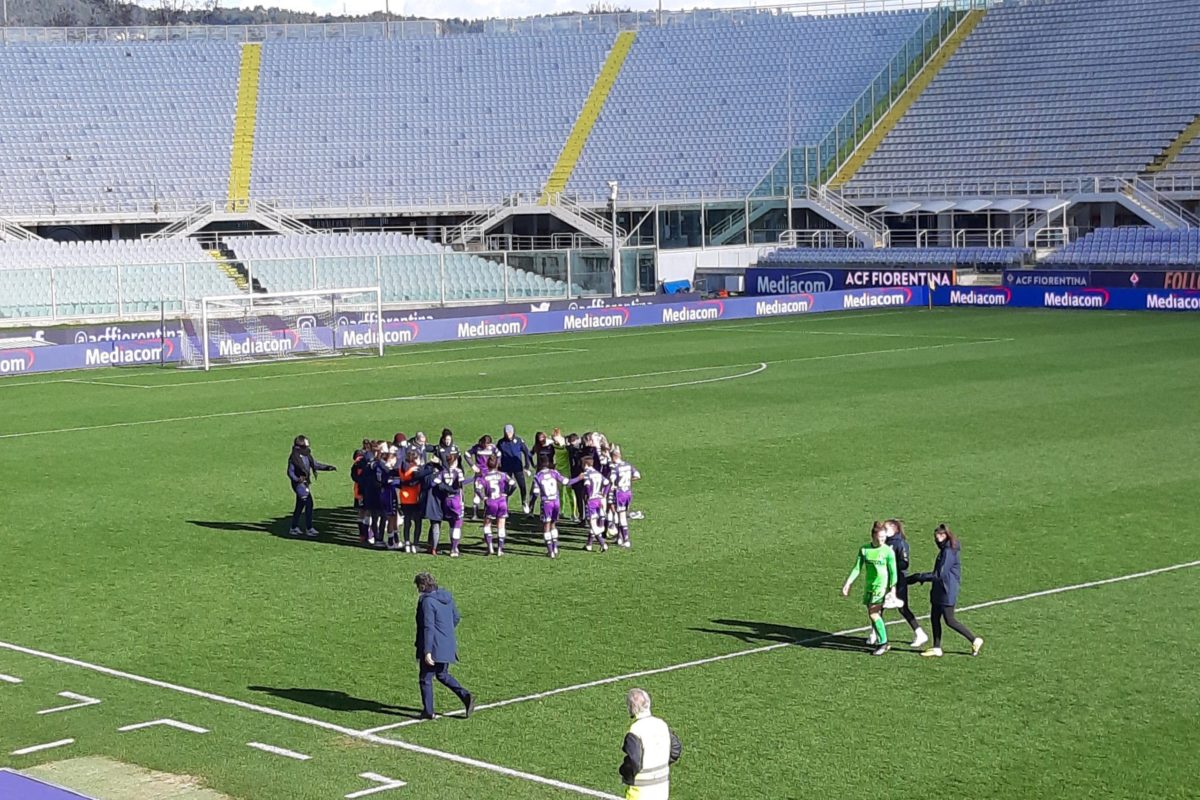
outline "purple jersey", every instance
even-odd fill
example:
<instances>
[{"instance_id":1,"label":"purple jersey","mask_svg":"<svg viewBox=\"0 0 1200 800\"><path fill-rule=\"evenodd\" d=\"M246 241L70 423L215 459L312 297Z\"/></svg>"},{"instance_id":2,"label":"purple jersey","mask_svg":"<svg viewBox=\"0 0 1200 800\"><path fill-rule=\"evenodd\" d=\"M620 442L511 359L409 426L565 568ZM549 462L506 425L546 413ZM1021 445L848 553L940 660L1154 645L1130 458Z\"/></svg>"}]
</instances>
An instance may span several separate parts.
<instances>
[{"instance_id":1,"label":"purple jersey","mask_svg":"<svg viewBox=\"0 0 1200 800\"><path fill-rule=\"evenodd\" d=\"M475 471L480 474L486 474L487 470L487 462L490 457L498 453L494 445L489 445L485 447L474 446L470 449L469 454L473 460Z\"/></svg>"},{"instance_id":2,"label":"purple jersey","mask_svg":"<svg viewBox=\"0 0 1200 800\"><path fill-rule=\"evenodd\" d=\"M447 498L457 497L461 504L462 494L462 487L467 481L465 474L461 469L457 467L443 469L438 472L434 479L434 483L443 489Z\"/></svg>"},{"instance_id":3,"label":"purple jersey","mask_svg":"<svg viewBox=\"0 0 1200 800\"><path fill-rule=\"evenodd\" d=\"M559 502L559 485L568 482L565 477L555 469L545 469L538 472L534 479L543 503L550 502Z\"/></svg>"},{"instance_id":4,"label":"purple jersey","mask_svg":"<svg viewBox=\"0 0 1200 800\"><path fill-rule=\"evenodd\" d=\"M604 497L605 493L609 486L608 480L599 472L592 468L588 468L577 478L573 480L582 483L585 489L586 498L589 502L595 500L599 500Z\"/></svg>"},{"instance_id":5,"label":"purple jersey","mask_svg":"<svg viewBox=\"0 0 1200 800\"><path fill-rule=\"evenodd\" d=\"M476 484L485 500L500 500L504 499L510 486L515 484L514 480L504 473L495 471L476 479Z\"/></svg>"},{"instance_id":6,"label":"purple jersey","mask_svg":"<svg viewBox=\"0 0 1200 800\"><path fill-rule=\"evenodd\" d=\"M634 466L624 461L618 461L611 464L609 478L617 491L628 492L632 490L632 482L640 478L640 474Z\"/></svg>"}]
</instances>

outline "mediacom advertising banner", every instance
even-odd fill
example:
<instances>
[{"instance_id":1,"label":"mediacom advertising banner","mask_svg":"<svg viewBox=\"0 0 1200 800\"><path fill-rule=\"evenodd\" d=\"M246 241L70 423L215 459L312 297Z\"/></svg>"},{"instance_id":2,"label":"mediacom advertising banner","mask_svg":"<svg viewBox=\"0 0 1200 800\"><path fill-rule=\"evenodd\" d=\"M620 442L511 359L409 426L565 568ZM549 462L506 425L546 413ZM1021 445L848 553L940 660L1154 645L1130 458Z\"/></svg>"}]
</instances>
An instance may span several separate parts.
<instances>
[{"instance_id":1,"label":"mediacom advertising banner","mask_svg":"<svg viewBox=\"0 0 1200 800\"><path fill-rule=\"evenodd\" d=\"M940 287L933 294L934 306L966 306L1079 309L1088 310L1157 311L1183 311L1200 312L1200 290L1130 289L1095 287L1033 287L1029 286L965 287Z\"/></svg>"},{"instance_id":2,"label":"mediacom advertising banner","mask_svg":"<svg viewBox=\"0 0 1200 800\"><path fill-rule=\"evenodd\" d=\"M751 295L766 295L800 293L813 293L860 288L928 287L932 279L935 286L952 285L957 282L955 271L948 269L860 269L856 270L836 268L822 269L803 267L752 267L745 270L744 291Z\"/></svg>"},{"instance_id":3,"label":"mediacom advertising banner","mask_svg":"<svg viewBox=\"0 0 1200 800\"><path fill-rule=\"evenodd\" d=\"M926 305L929 291L923 287L862 289L827 293L794 293L768 297L747 297L633 305L618 305L533 312L513 312L446 319L384 322L383 331L385 346L568 332L602 332L624 328L841 311ZM127 366L179 361L179 343L176 339L152 340L139 339L56 345L0 351L0 376L107 366ZM235 321L226 322L224 334L210 341L210 357L216 359L238 357L265 357L307 352L319 343L322 349L376 347L378 330L375 324L344 319L333 328L301 326L289 327L284 323L264 331L248 331Z\"/></svg>"},{"instance_id":4,"label":"mediacom advertising banner","mask_svg":"<svg viewBox=\"0 0 1200 800\"><path fill-rule=\"evenodd\" d=\"M1186 270L1089 270L1085 269L1059 270L1030 269L1026 270L1007 270L1004 274L1003 284L1013 288L1030 286L1041 287L1097 287L1104 288L1200 290L1200 269Z\"/></svg>"}]
</instances>

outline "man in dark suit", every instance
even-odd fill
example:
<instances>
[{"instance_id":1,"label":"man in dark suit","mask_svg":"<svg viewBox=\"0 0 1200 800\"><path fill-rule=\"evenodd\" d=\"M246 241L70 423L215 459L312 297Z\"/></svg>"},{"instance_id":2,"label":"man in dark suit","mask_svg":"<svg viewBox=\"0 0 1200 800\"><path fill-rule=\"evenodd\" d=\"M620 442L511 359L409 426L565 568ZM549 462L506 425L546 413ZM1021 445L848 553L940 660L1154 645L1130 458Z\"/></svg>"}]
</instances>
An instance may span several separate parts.
<instances>
[{"instance_id":1,"label":"man in dark suit","mask_svg":"<svg viewBox=\"0 0 1200 800\"><path fill-rule=\"evenodd\" d=\"M421 572L414 578L419 594L416 612L416 656L419 663L423 719L435 719L432 682L434 678L451 690L464 704L466 717L470 717L475 705L473 696L449 673L450 664L458 661L455 630L461 618L450 591L438 587L433 577L428 572Z\"/></svg>"}]
</instances>

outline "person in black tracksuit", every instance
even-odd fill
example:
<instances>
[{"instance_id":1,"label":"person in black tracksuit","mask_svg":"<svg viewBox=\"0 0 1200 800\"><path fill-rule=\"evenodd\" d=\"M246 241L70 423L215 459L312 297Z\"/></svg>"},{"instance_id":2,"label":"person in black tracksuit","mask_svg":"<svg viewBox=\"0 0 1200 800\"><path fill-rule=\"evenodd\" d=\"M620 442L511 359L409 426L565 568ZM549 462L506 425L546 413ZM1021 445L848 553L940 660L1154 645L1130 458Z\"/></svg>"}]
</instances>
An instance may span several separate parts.
<instances>
[{"instance_id":1,"label":"person in black tracksuit","mask_svg":"<svg viewBox=\"0 0 1200 800\"><path fill-rule=\"evenodd\" d=\"M295 500L289 534L295 536L305 533L310 537L316 537L318 533L313 524L313 514L314 504L311 489L311 485L319 471L336 471L336 466L322 464L313 456L308 438L302 434L295 437L287 468L287 474L290 481ZM307 530L300 528L302 517Z\"/></svg>"},{"instance_id":2,"label":"person in black tracksuit","mask_svg":"<svg viewBox=\"0 0 1200 800\"><path fill-rule=\"evenodd\" d=\"M978 656L984 640L973 633L956 618L954 608L957 602L961 581L960 542L945 524L941 524L935 529L934 537L939 550L933 571L910 576L909 583L931 583L930 601L933 636L933 647L923 652L923 656L941 657L942 621L972 643L972 656Z\"/></svg>"},{"instance_id":3,"label":"person in black tracksuit","mask_svg":"<svg viewBox=\"0 0 1200 800\"><path fill-rule=\"evenodd\" d=\"M885 522L888 545L894 550L898 576L895 592L897 597L904 605L897 610L913 630L914 636L911 644L912 648L919 648L928 641L928 637L921 627L909 604L908 591L908 578L907 574L910 564L910 548L904 533L902 521L895 519L890 519Z\"/></svg>"}]
</instances>

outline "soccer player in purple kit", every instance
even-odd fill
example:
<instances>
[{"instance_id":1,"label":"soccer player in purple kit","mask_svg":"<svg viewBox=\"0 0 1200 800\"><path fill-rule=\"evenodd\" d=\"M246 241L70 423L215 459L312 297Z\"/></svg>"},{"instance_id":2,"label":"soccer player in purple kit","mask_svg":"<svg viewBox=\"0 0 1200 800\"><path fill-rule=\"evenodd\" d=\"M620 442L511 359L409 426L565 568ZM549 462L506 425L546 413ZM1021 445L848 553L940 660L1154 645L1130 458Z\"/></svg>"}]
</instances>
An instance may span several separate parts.
<instances>
[{"instance_id":1,"label":"soccer player in purple kit","mask_svg":"<svg viewBox=\"0 0 1200 800\"><path fill-rule=\"evenodd\" d=\"M400 484L400 478L396 451L384 445L385 451L376 463L375 474L375 483L377 487L379 526L378 530L382 539L386 527L386 537L385 544L388 549L399 549L399 516L397 490Z\"/></svg>"},{"instance_id":2,"label":"soccer player in purple kit","mask_svg":"<svg viewBox=\"0 0 1200 800\"><path fill-rule=\"evenodd\" d=\"M552 455L543 451L538 462L538 471L534 477L533 490L541 499L541 518L543 525L543 532L548 558L558 558L558 533L557 524L560 513L560 487L567 483L568 479L555 469Z\"/></svg>"},{"instance_id":3,"label":"soccer player in purple kit","mask_svg":"<svg viewBox=\"0 0 1200 800\"><path fill-rule=\"evenodd\" d=\"M617 546L631 548L629 530L629 509L632 499L632 483L641 479L640 472L632 465L622 459L620 447L614 444L610 450L611 460L609 467L609 480L613 486L612 503L617 529Z\"/></svg>"},{"instance_id":4,"label":"soccer player in purple kit","mask_svg":"<svg viewBox=\"0 0 1200 800\"><path fill-rule=\"evenodd\" d=\"M581 460L582 471L580 475L570 480L568 484L583 484L585 497L583 515L589 531L584 549L591 552L593 540L599 542L602 552L607 551L608 547L605 537L604 516L604 497L609 485L608 480L594 468L592 456L586 455Z\"/></svg>"},{"instance_id":5,"label":"soccer player in purple kit","mask_svg":"<svg viewBox=\"0 0 1200 800\"><path fill-rule=\"evenodd\" d=\"M508 514L508 497L517 487L516 481L506 473L499 471L499 455L493 455L488 458L485 473L475 478L475 485L484 498L484 539L489 555L503 556L506 531L506 521ZM498 545L493 549L492 524L496 525L498 537Z\"/></svg>"},{"instance_id":6,"label":"soccer player in purple kit","mask_svg":"<svg viewBox=\"0 0 1200 800\"><path fill-rule=\"evenodd\" d=\"M488 459L497 453L490 435L482 435L477 444L468 449L468 456L470 457L475 475L478 479L488 472ZM478 519L478 509L482 502L481 483L476 481L473 499L472 520Z\"/></svg>"},{"instance_id":7,"label":"soccer player in purple kit","mask_svg":"<svg viewBox=\"0 0 1200 800\"><path fill-rule=\"evenodd\" d=\"M464 513L462 491L464 485L475 479L467 479L464 472L458 465L459 457L456 451L445 455L444 467L434 476L434 488L441 495L443 519L450 525L451 548L450 557L456 558L460 556L459 551Z\"/></svg>"}]
</instances>

